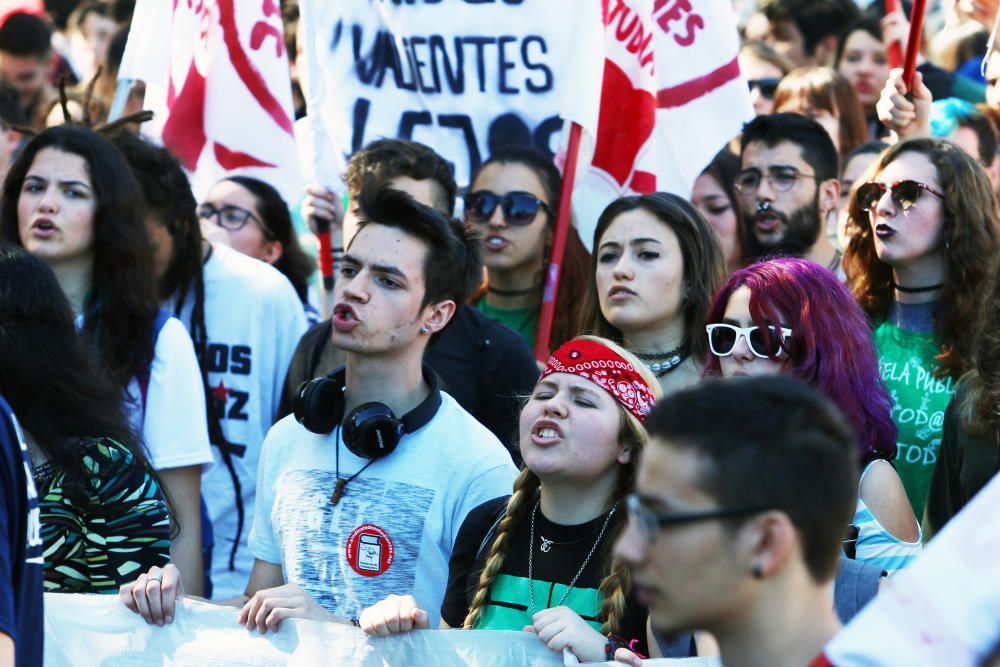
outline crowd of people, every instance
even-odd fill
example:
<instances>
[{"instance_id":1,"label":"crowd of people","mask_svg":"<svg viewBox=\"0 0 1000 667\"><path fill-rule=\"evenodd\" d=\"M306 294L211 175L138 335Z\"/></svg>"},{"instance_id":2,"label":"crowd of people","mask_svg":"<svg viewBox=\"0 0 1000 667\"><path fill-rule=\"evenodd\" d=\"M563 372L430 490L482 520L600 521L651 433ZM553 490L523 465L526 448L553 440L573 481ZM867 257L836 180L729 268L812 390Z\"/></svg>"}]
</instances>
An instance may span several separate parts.
<instances>
[{"instance_id":1,"label":"crowd of people","mask_svg":"<svg viewBox=\"0 0 1000 667\"><path fill-rule=\"evenodd\" d=\"M239 623L261 633L278 632L289 617L352 625L375 637L428 629L522 630L583 662L720 655L726 665L829 665L822 649L898 573L918 563L924 548L1000 470L1000 51L978 72L997 2L932 7L912 84L888 64L895 44L906 42L908 2L887 13L882 0L759 0L746 12L738 60L756 116L704 169L690 192L625 195L600 212L592 239L569 230L547 360L534 360L563 180L550 151L521 145L496 147L463 188L435 147L393 137L375 140L350 155L344 179L346 197L312 184L292 203L264 180L231 173L197 201L178 158L136 133L138 124L106 122L131 15L130 2L46 2L47 13L12 12L0 24L0 352L0 664L41 664L41 593L110 593L152 625L172 623L185 596L239 609ZM315 260L302 247L311 230L333 228L338 267L327 312L321 312ZM295 54L297 7L285 2L287 48ZM1000 636L981 664L1000 656Z\"/></svg>"}]
</instances>

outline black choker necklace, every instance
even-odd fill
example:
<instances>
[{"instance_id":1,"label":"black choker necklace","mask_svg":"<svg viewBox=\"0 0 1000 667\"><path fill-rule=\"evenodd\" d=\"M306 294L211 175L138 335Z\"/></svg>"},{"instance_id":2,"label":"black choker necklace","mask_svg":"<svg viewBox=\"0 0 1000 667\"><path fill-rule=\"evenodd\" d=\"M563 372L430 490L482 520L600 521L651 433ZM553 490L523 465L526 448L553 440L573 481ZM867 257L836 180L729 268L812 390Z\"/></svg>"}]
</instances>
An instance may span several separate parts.
<instances>
[{"instance_id":1,"label":"black choker necklace","mask_svg":"<svg viewBox=\"0 0 1000 667\"><path fill-rule=\"evenodd\" d=\"M673 370L682 363L689 355L689 345L684 344L672 350L666 352L650 353L633 352L638 358L642 360L657 377L661 377Z\"/></svg>"},{"instance_id":2,"label":"black choker necklace","mask_svg":"<svg viewBox=\"0 0 1000 667\"><path fill-rule=\"evenodd\" d=\"M536 286L522 289L510 290L501 289L493 286L494 285L487 285L487 291L499 296L510 297L523 296L531 294L537 290Z\"/></svg>"},{"instance_id":3,"label":"black choker necklace","mask_svg":"<svg viewBox=\"0 0 1000 667\"><path fill-rule=\"evenodd\" d=\"M943 284L938 284L920 287L905 287L898 284L894 281L890 282L894 289L902 293L909 294L924 293L936 291L943 288Z\"/></svg>"}]
</instances>

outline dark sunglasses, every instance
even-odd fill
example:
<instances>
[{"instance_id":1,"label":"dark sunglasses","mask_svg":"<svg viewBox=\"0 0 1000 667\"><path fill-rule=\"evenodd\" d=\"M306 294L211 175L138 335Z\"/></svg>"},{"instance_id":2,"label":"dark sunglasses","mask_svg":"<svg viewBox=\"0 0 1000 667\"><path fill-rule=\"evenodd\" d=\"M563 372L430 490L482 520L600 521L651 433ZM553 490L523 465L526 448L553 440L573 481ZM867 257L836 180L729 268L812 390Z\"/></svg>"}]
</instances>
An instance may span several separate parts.
<instances>
[{"instance_id":1,"label":"dark sunglasses","mask_svg":"<svg viewBox=\"0 0 1000 667\"><path fill-rule=\"evenodd\" d=\"M923 183L911 180L900 180L889 186L876 182L868 182L861 185L857 188L855 196L859 208L864 211L869 211L875 208L888 189L891 193L891 200L896 207L903 211L909 210L916 202L924 190L942 198L943 194Z\"/></svg>"},{"instance_id":2,"label":"dark sunglasses","mask_svg":"<svg viewBox=\"0 0 1000 667\"><path fill-rule=\"evenodd\" d=\"M511 192L500 196L488 190L478 190L466 194L464 198L464 212L467 220L478 223L486 223L491 217L499 204L503 213L504 220L508 225L523 226L532 223L541 208L551 215L550 208L541 200L527 192Z\"/></svg>"},{"instance_id":3,"label":"dark sunglasses","mask_svg":"<svg viewBox=\"0 0 1000 667\"><path fill-rule=\"evenodd\" d=\"M761 95L768 99L773 99L780 80L779 78L765 78L761 79L752 79L747 81L748 87L751 92L755 89L759 90Z\"/></svg>"}]
</instances>

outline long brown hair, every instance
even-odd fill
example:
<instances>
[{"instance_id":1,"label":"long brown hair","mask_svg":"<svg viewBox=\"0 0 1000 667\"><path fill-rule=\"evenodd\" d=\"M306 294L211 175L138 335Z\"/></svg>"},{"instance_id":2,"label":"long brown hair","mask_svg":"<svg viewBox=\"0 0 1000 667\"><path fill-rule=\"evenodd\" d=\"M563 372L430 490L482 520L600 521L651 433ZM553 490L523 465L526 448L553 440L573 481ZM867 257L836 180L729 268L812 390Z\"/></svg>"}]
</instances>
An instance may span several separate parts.
<instances>
[{"instance_id":1,"label":"long brown hair","mask_svg":"<svg viewBox=\"0 0 1000 667\"><path fill-rule=\"evenodd\" d=\"M541 484L540 479L525 466L515 481L512 495L508 501L505 512L496 529L496 534L483 568L468 612L463 624L464 629L475 628L480 619L491 586L501 570L515 534L534 507L533 502ZM625 612L626 598L631 588L630 572L626 565L611 556L611 548L627 522L627 514L620 505L605 539L606 548L603 555L604 573L599 588L603 600L599 618L603 620L602 635L620 634L620 624ZM616 487L604 509L609 511L618 504L634 489L639 453L648 441L648 436L638 420L620 404L616 402L620 417L618 444L632 453L628 463L620 464ZM658 400L662 393L656 378L636 357L611 341L593 336L581 336L577 339L590 340L607 346L631 364L643 378Z\"/></svg>"},{"instance_id":2,"label":"long brown hair","mask_svg":"<svg viewBox=\"0 0 1000 667\"><path fill-rule=\"evenodd\" d=\"M839 130L839 143L837 147L839 155L846 155L859 145L868 140L868 130L863 109L856 92L847 79L837 72L827 67L802 67L791 71L780 82L776 90L774 102L775 112L779 112L792 102L800 100L809 108L826 110L838 119Z\"/></svg>"},{"instance_id":3,"label":"long brown hair","mask_svg":"<svg viewBox=\"0 0 1000 667\"><path fill-rule=\"evenodd\" d=\"M641 209L653 215L676 235L683 259L683 281L686 291L682 306L685 322L683 343L690 346L692 356L701 364L705 361L708 350L707 339L704 333L705 320L712 302L712 296L725 277L724 258L715 232L696 208L681 197L667 193L654 193L645 195L624 197L613 201L602 213L596 225L593 242L595 252L592 257L585 301L581 312L580 329L613 341L620 345L624 344L622 332L612 325L601 312L595 276L598 262L597 249L604 234L617 217L632 210Z\"/></svg>"},{"instance_id":4,"label":"long brown hair","mask_svg":"<svg viewBox=\"0 0 1000 667\"><path fill-rule=\"evenodd\" d=\"M884 151L870 171L869 176L876 175L904 153L913 152L926 156L936 168L938 180L943 193L943 239L944 279L941 296L935 305L934 334L942 352L935 357L938 364L935 376L957 379L970 368L973 349L970 327L977 309L978 292L998 251L998 218L997 205L988 178L979 163L955 145L943 140L921 138L901 142ZM885 321L893 300L892 267L879 259L876 253L869 215L861 210L856 200L851 200L848 214L860 230L851 240L845 253L844 264L851 291L875 327Z\"/></svg>"},{"instance_id":5,"label":"long brown hair","mask_svg":"<svg viewBox=\"0 0 1000 667\"><path fill-rule=\"evenodd\" d=\"M964 379L969 387L965 404L960 407L964 426L971 434L983 437L991 437L1000 432L1000 262L995 262L989 280L989 291L980 307L973 338L975 353L974 366Z\"/></svg>"}]
</instances>

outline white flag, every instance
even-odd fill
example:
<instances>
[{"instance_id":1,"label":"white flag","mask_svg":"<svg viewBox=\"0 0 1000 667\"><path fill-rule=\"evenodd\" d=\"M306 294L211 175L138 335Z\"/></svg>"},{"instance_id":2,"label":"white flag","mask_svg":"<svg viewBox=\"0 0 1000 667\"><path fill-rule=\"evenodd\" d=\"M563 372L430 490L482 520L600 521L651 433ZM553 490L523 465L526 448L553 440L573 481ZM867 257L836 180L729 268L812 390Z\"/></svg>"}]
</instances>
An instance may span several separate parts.
<instances>
[{"instance_id":1,"label":"white flag","mask_svg":"<svg viewBox=\"0 0 1000 667\"><path fill-rule=\"evenodd\" d=\"M195 198L202 199L210 186L227 174L238 173L262 179L274 186L291 205L301 197L302 188L293 133L293 113L288 56L285 50L282 20L277 0L254 2L231 0L138 0L119 76L123 79L137 79L146 82L145 108L157 114L141 131L169 148L191 174Z\"/></svg>"},{"instance_id":2,"label":"white flag","mask_svg":"<svg viewBox=\"0 0 1000 667\"><path fill-rule=\"evenodd\" d=\"M739 43L735 17L730 0L606 0L577 9L577 54L570 62L579 71L565 74L574 85L567 90L562 118L580 124L583 129L573 204L581 238L590 246L597 217L608 203L621 196L667 190L688 199L695 179L718 151L754 116L748 92L736 61Z\"/></svg>"}]
</instances>

